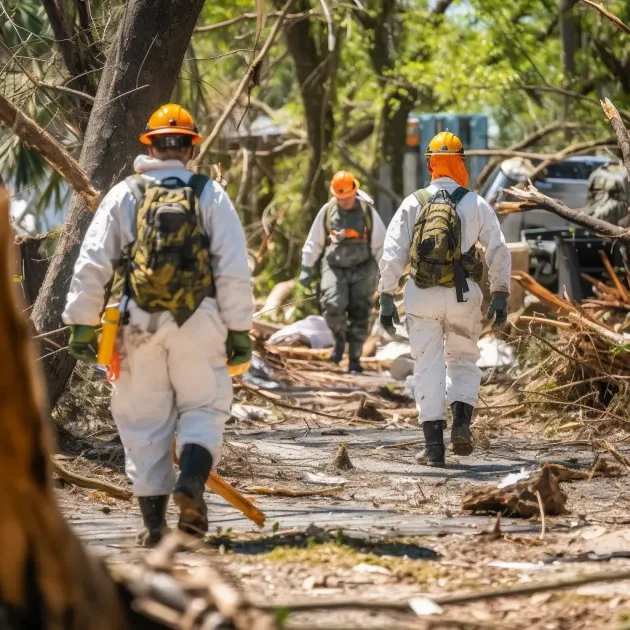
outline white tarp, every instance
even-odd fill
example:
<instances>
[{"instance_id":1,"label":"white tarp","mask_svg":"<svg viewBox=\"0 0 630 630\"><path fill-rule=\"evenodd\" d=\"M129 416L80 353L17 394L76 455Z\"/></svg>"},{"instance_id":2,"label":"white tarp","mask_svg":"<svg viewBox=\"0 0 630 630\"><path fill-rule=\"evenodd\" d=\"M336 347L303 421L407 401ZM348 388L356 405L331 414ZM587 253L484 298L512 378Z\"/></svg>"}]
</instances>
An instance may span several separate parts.
<instances>
[{"instance_id":1,"label":"white tarp","mask_svg":"<svg viewBox=\"0 0 630 630\"><path fill-rule=\"evenodd\" d=\"M267 342L270 345L282 345L289 342L293 343L297 340L301 341L304 345L314 349L322 349L334 346L334 337L322 316L312 315L301 320L289 325L273 334Z\"/></svg>"}]
</instances>

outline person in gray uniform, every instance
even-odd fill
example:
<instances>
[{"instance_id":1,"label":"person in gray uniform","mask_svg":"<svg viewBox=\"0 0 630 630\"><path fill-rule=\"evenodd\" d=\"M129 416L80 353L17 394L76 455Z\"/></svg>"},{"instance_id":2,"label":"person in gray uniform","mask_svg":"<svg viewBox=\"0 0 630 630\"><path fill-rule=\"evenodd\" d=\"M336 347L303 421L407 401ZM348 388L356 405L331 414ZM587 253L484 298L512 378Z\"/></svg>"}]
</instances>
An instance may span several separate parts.
<instances>
[{"instance_id":1,"label":"person in gray uniform","mask_svg":"<svg viewBox=\"0 0 630 630\"><path fill-rule=\"evenodd\" d=\"M364 343L368 335L369 316L378 280L378 262L382 253L386 229L369 196L359 189L359 183L353 175L345 171L339 171L332 179L330 189L333 198L320 209L310 230L302 252L302 268L299 278L300 284L311 290L315 280L315 269L321 260L320 305L327 323L335 337L335 346L330 360L337 364L342 360L347 342L349 346L349 372L363 372L360 361Z\"/></svg>"}]
</instances>

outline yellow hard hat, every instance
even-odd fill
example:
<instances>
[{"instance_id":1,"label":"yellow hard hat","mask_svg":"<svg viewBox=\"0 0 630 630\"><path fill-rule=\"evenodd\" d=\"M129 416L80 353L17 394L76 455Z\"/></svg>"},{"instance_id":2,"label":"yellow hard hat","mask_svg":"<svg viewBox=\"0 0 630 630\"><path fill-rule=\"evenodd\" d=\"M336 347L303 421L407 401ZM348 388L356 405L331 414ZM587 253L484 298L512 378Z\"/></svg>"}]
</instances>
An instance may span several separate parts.
<instances>
[{"instance_id":1,"label":"yellow hard hat","mask_svg":"<svg viewBox=\"0 0 630 630\"><path fill-rule=\"evenodd\" d=\"M444 131L436 135L429 143L425 153L425 157L430 157L434 155L455 155L464 156L464 148L459 138L449 131Z\"/></svg>"},{"instance_id":2,"label":"yellow hard hat","mask_svg":"<svg viewBox=\"0 0 630 630\"><path fill-rule=\"evenodd\" d=\"M161 138L165 136L177 136L188 139L188 144L196 144L202 140L197 128L190 113L180 105L176 104L165 104L153 113L146 126L145 131L140 137L140 142L146 145L151 145L157 142Z\"/></svg>"}]
</instances>

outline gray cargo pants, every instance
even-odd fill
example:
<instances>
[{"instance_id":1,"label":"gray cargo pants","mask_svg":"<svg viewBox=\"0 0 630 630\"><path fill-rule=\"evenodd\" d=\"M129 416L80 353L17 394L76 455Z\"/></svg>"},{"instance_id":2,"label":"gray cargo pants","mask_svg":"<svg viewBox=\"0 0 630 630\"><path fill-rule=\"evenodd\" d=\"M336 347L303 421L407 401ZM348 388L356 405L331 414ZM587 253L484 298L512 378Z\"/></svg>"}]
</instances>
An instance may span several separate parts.
<instances>
[{"instance_id":1,"label":"gray cargo pants","mask_svg":"<svg viewBox=\"0 0 630 630\"><path fill-rule=\"evenodd\" d=\"M322 261L320 296L320 305L327 323L334 335L338 346L349 342L349 360L360 360L364 343L368 335L368 328L373 296L377 286L378 278L378 268L374 258L369 260L355 267L344 268L330 266L326 261Z\"/></svg>"}]
</instances>

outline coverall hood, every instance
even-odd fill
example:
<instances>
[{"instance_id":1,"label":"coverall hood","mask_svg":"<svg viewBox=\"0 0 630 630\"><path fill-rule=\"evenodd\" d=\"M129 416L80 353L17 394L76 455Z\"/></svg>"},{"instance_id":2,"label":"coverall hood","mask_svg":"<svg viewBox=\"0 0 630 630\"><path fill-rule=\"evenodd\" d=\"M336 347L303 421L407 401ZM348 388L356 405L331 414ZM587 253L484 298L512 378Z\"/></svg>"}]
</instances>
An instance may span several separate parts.
<instances>
[{"instance_id":1,"label":"coverall hood","mask_svg":"<svg viewBox=\"0 0 630 630\"><path fill-rule=\"evenodd\" d=\"M449 177L462 187L466 188L468 184L469 176L465 163L462 157L458 155L432 155L429 159L432 181L444 177Z\"/></svg>"}]
</instances>

